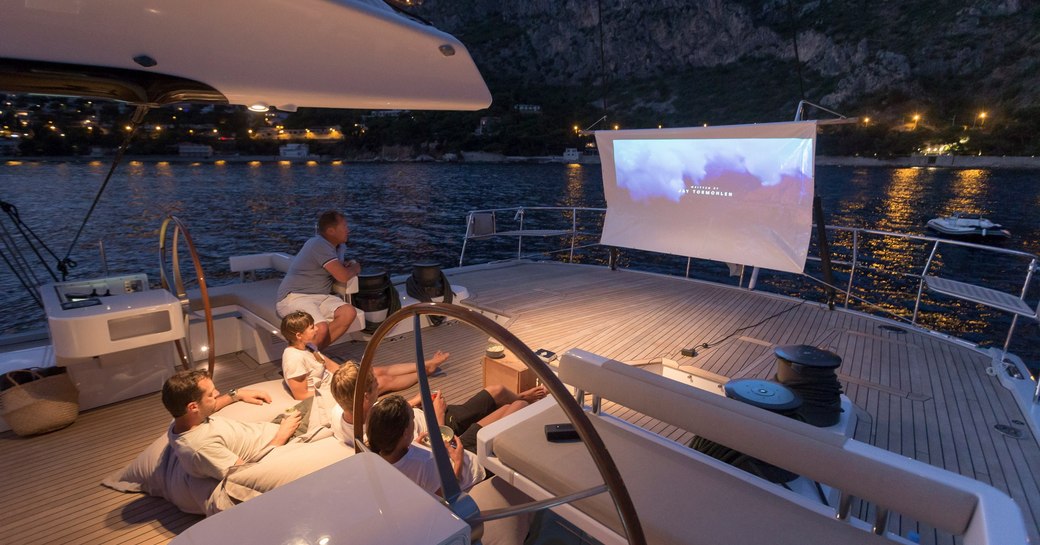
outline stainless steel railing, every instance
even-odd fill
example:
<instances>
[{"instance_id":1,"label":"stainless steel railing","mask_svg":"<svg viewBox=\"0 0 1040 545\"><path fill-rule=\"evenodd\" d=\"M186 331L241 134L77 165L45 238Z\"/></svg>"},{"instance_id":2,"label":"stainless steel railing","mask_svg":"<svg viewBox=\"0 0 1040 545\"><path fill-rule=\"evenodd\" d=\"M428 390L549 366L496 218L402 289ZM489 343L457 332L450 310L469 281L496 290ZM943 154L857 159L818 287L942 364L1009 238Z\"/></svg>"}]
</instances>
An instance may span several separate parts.
<instances>
[{"instance_id":1,"label":"stainless steel railing","mask_svg":"<svg viewBox=\"0 0 1040 545\"><path fill-rule=\"evenodd\" d=\"M894 319L929 329L920 324L923 294L928 291L1012 313L1012 320L1002 347L1007 352L1020 318L1036 319L1040 306L1028 292L1039 264L1037 256L1031 253L963 241L861 228L827 226L832 265L848 276L841 286L830 286L844 295L844 308L854 301L868 309ZM576 251L598 246L598 242L578 244L580 238L599 238L606 209L582 207L508 207L469 211L466 221L467 228L459 263L463 264L468 243L478 239L517 239L515 258L567 254L567 262L573 262ZM528 255L523 254L524 237L537 237L550 241L554 237L563 239L564 245ZM890 279L885 289L870 289L863 286L883 277ZM756 267L749 276L748 289L755 289L759 271ZM1018 276L1021 270L1021 287L1010 285L1006 279ZM823 280L804 272L803 277L823 285ZM688 257L685 276L689 277L694 258ZM818 255L810 254L809 262L819 262ZM743 270L739 282L744 285Z\"/></svg>"}]
</instances>

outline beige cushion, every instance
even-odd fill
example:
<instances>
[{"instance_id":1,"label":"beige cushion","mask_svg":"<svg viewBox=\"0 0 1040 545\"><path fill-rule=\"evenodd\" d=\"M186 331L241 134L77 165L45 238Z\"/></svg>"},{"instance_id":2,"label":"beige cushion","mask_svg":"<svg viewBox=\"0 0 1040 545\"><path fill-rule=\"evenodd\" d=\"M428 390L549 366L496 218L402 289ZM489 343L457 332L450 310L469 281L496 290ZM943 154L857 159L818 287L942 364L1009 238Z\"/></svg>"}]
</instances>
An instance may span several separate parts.
<instances>
[{"instance_id":1,"label":"beige cushion","mask_svg":"<svg viewBox=\"0 0 1040 545\"><path fill-rule=\"evenodd\" d=\"M354 450L334 438L330 437L310 443L293 443L276 448L258 462L234 468L225 479L222 485L225 493L235 502L246 501L275 488L346 458L354 454Z\"/></svg>"},{"instance_id":2,"label":"beige cushion","mask_svg":"<svg viewBox=\"0 0 1040 545\"><path fill-rule=\"evenodd\" d=\"M271 396L272 402L268 404L258 405L242 402L233 403L220 410L218 414L224 417L246 422L269 422L289 408L293 407L299 402L292 397L282 379L278 379L241 387L239 389L259 390Z\"/></svg>"},{"instance_id":3,"label":"beige cushion","mask_svg":"<svg viewBox=\"0 0 1040 545\"><path fill-rule=\"evenodd\" d=\"M281 323L281 319L275 311L277 292L281 279L268 279L255 282L230 284L221 286L208 287L211 308L235 305L245 308L270 324L276 327ZM196 289L190 293L190 307L192 311L203 311L203 306Z\"/></svg>"},{"instance_id":4,"label":"beige cushion","mask_svg":"<svg viewBox=\"0 0 1040 545\"><path fill-rule=\"evenodd\" d=\"M185 512L197 514L211 514L220 510L220 506L227 507L230 503L215 502L211 496L221 496L220 491L213 492L220 482L212 479L192 477L185 472L176 457L170 454L166 432L166 430L125 468L110 475L102 481L102 485L125 493L141 492L166 499ZM217 413L222 416L246 422L268 422L298 402L291 397L281 380L274 380L244 387L267 392L272 398L272 404L254 405L243 402L232 403ZM308 431L303 437L313 443L332 436L326 411L316 406L311 412ZM284 481L285 472L274 471L271 480L249 481L249 472L243 477L245 485L258 490L267 489L268 483L280 483ZM312 452L300 468L312 467L307 473L329 464L321 462L329 458ZM297 446L293 444L274 449L274 451ZM322 399L332 397L326 392Z\"/></svg>"},{"instance_id":5,"label":"beige cushion","mask_svg":"<svg viewBox=\"0 0 1040 545\"><path fill-rule=\"evenodd\" d=\"M715 543L713 536L727 536L728 543L760 543L783 544L826 543L858 544L891 543L883 538L811 510L767 491L734 469L730 472L718 462L686 447L669 448L594 416L592 421L607 446L632 497L648 543ZM567 422L559 407L554 407L495 436L494 453L502 462L553 494L571 493L604 483L583 443L548 443L544 435L544 424ZM572 504L577 508L619 534L624 535L610 495L601 494ZM697 535L707 536L702 542Z\"/></svg>"},{"instance_id":6,"label":"beige cushion","mask_svg":"<svg viewBox=\"0 0 1040 545\"><path fill-rule=\"evenodd\" d=\"M193 477L186 472L169 449L165 432L134 459L126 468L111 475L102 481L103 485L121 492L141 492L164 498L172 503L182 511L195 514L206 514L206 505L218 482L214 479Z\"/></svg>"}]
</instances>

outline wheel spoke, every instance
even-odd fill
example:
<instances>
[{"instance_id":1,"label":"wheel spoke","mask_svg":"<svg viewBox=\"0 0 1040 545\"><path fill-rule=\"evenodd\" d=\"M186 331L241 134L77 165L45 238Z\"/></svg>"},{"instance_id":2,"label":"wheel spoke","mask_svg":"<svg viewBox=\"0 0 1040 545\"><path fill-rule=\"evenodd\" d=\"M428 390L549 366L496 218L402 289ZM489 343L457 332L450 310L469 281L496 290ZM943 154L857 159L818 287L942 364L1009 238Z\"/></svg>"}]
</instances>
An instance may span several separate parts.
<instances>
[{"instance_id":1,"label":"wheel spoke","mask_svg":"<svg viewBox=\"0 0 1040 545\"><path fill-rule=\"evenodd\" d=\"M439 431L439 424L436 418L429 381L426 373L421 328L421 315L415 314L413 321L417 369L416 369L422 402L424 416L430 439L429 443L437 466L438 474L440 478L443 495L449 506L453 505L461 493L461 489L453 471L446 447Z\"/></svg>"},{"instance_id":2,"label":"wheel spoke","mask_svg":"<svg viewBox=\"0 0 1040 545\"><path fill-rule=\"evenodd\" d=\"M605 483L597 486L573 493L544 500L531 502L515 506L481 512L480 514L467 520L470 524L482 523L490 521L533 512L554 507L603 493L609 491Z\"/></svg>"},{"instance_id":3,"label":"wheel spoke","mask_svg":"<svg viewBox=\"0 0 1040 545\"><path fill-rule=\"evenodd\" d=\"M387 317L373 334L361 360L356 392L368 392L367 383L379 344L396 325L410 316L414 317L419 384L424 407L432 407L432 399L423 363L420 315L434 315L455 318L498 340L530 369L550 392L572 424L588 450L593 462L604 481L603 485L560 497L489 512L485 515L475 514L460 515L478 534L483 521L558 505L606 491L611 495L629 545L646 545L646 539L629 493L612 458L603 441L586 414L552 370L533 353L529 347L501 325L480 313L455 304L427 302L410 305ZM457 492L458 486L453 474L446 478L441 462L447 462L447 452L442 442L431 441L448 504L457 513L450 498L455 497L462 503L469 496ZM363 425L356 424L354 430L356 451L360 452L364 434ZM353 409L355 416L364 414L364 396L355 395ZM436 430L435 416L424 410L429 429ZM462 510L466 510L466 505L458 505Z\"/></svg>"}]
</instances>

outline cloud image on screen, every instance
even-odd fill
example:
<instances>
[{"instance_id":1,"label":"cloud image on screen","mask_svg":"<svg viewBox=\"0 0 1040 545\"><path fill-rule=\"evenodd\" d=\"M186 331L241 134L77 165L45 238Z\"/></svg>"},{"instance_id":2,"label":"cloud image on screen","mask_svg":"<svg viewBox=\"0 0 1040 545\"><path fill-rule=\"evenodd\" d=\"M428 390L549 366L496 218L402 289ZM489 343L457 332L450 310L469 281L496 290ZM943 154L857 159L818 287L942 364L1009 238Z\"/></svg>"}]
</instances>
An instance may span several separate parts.
<instances>
[{"instance_id":1,"label":"cloud image on screen","mask_svg":"<svg viewBox=\"0 0 1040 545\"><path fill-rule=\"evenodd\" d=\"M747 195L758 189L775 188L783 183L803 185L807 181L811 182L811 162L806 173L805 155L811 152L811 141L804 139L719 139L715 140L684 139L680 140L614 140L614 162L618 187L627 190L633 201L644 201L661 198L678 202L691 195L733 196L737 192Z\"/></svg>"},{"instance_id":2,"label":"cloud image on screen","mask_svg":"<svg viewBox=\"0 0 1040 545\"><path fill-rule=\"evenodd\" d=\"M603 157L604 191L608 206L601 243L795 272L801 272L807 255L812 217L815 124L785 123L781 124L651 131L604 131L596 134Z\"/></svg>"}]
</instances>

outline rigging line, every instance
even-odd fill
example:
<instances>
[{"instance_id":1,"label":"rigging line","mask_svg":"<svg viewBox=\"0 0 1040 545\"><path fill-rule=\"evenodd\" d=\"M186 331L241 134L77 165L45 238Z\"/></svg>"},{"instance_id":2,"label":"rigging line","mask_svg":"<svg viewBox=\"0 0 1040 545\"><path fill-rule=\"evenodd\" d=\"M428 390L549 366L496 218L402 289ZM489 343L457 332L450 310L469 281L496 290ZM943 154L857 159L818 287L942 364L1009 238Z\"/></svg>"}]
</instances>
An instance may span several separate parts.
<instances>
[{"instance_id":1,"label":"rigging line","mask_svg":"<svg viewBox=\"0 0 1040 545\"><path fill-rule=\"evenodd\" d=\"M47 245L25 222L21 220L17 208L12 204L4 201L0 201L0 209L7 213L18 232L29 245L32 251L54 281L58 280L56 274L49 266L47 261L40 253L37 247L37 244L41 247L57 262L58 257ZM36 244L32 243L34 239ZM13 246L13 238L11 243Z\"/></svg>"},{"instance_id":2,"label":"rigging line","mask_svg":"<svg viewBox=\"0 0 1040 545\"><path fill-rule=\"evenodd\" d=\"M695 344L696 347L707 349L718 345L742 331L756 327L797 308L808 302L803 300L798 303L771 315L754 324L739 328L731 332L725 336L717 340Z\"/></svg>"},{"instance_id":3,"label":"rigging line","mask_svg":"<svg viewBox=\"0 0 1040 545\"><path fill-rule=\"evenodd\" d=\"M36 276L33 269L25 258L22 251L19 248L14 238L4 223L0 223L0 242L3 246L7 247L14 264L18 266L20 272L16 271L16 274L20 274L26 278L32 280L31 284L38 287L41 283Z\"/></svg>"},{"instance_id":4,"label":"rigging line","mask_svg":"<svg viewBox=\"0 0 1040 545\"><path fill-rule=\"evenodd\" d=\"M798 52L798 26L795 22L795 7L790 4L790 0L787 0L787 16L790 17L791 26L790 35L790 43L795 46L795 66L798 70L798 86L799 100L805 100L805 82L802 78L802 58Z\"/></svg>"},{"instance_id":5,"label":"rigging line","mask_svg":"<svg viewBox=\"0 0 1040 545\"><path fill-rule=\"evenodd\" d=\"M27 283L24 273L19 271L11 261L3 250L0 248L0 257L14 273L25 290L30 295L40 308L43 308L43 304L39 297L35 292L32 286Z\"/></svg>"},{"instance_id":6,"label":"rigging line","mask_svg":"<svg viewBox=\"0 0 1040 545\"><path fill-rule=\"evenodd\" d=\"M608 87L605 70L605 61L603 33L602 0L597 0L597 24L599 36L600 64L600 72L601 95L603 111L606 115L608 108L607 97Z\"/></svg>"},{"instance_id":7,"label":"rigging line","mask_svg":"<svg viewBox=\"0 0 1040 545\"><path fill-rule=\"evenodd\" d=\"M62 274L62 281L67 278L69 268L75 266L75 262L69 258L89 219L97 205L115 170L122 158L132 139L150 108L146 105L138 105L132 116L130 130L117 151L109 170L71 244L64 258L58 262L57 268Z\"/></svg>"}]
</instances>

